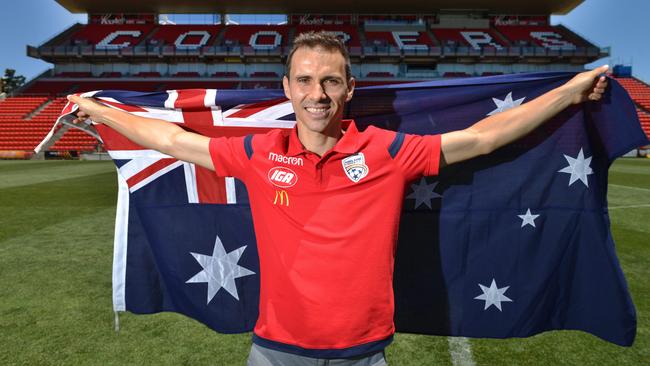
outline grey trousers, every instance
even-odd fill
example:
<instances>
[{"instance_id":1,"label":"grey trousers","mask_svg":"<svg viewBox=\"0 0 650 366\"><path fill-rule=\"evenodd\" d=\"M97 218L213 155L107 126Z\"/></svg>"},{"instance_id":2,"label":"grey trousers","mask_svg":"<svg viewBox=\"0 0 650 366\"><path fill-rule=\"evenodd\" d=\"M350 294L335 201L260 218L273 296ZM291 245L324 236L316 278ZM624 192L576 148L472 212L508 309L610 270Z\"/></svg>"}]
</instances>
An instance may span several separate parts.
<instances>
[{"instance_id":1,"label":"grey trousers","mask_svg":"<svg viewBox=\"0 0 650 366\"><path fill-rule=\"evenodd\" d=\"M345 359L324 359L312 358L293 354L270 349L253 344L248 359L247 366L387 366L383 350L375 353L358 357Z\"/></svg>"}]
</instances>

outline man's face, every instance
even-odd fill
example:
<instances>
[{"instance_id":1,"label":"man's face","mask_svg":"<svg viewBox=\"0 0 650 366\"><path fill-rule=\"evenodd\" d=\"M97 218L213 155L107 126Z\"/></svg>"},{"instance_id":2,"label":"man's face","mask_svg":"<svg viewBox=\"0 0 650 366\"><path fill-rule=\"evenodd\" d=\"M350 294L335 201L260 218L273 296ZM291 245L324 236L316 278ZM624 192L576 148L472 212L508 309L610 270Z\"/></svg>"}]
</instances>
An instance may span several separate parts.
<instances>
[{"instance_id":1,"label":"man's face","mask_svg":"<svg viewBox=\"0 0 650 366\"><path fill-rule=\"evenodd\" d=\"M299 128L326 134L339 132L344 106L352 97L354 86L354 79L346 80L345 61L343 55L336 51L329 51L322 48L311 48L303 47L296 50L291 61L290 75L283 78L283 85L286 97L291 100Z\"/></svg>"}]
</instances>

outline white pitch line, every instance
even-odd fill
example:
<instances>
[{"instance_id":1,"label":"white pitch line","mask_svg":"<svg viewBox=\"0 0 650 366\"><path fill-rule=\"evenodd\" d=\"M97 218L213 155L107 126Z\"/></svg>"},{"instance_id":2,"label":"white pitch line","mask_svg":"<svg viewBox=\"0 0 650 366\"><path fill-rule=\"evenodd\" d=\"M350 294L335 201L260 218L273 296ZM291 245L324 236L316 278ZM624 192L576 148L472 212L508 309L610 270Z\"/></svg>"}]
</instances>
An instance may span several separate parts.
<instances>
[{"instance_id":1,"label":"white pitch line","mask_svg":"<svg viewBox=\"0 0 650 366\"><path fill-rule=\"evenodd\" d=\"M616 209L633 208L637 208L650 207L650 204L641 204L639 205L634 205L620 206L610 207L607 209L611 210Z\"/></svg>"},{"instance_id":2,"label":"white pitch line","mask_svg":"<svg viewBox=\"0 0 650 366\"><path fill-rule=\"evenodd\" d=\"M464 337L448 337L449 351L451 357L452 365L455 366L474 366L475 364L472 355L470 343L468 339Z\"/></svg>"},{"instance_id":3,"label":"white pitch line","mask_svg":"<svg viewBox=\"0 0 650 366\"><path fill-rule=\"evenodd\" d=\"M630 189L635 190L639 190L643 191L650 192L650 189L637 187L623 185L613 184L609 184L609 186L617 187L622 188Z\"/></svg>"}]
</instances>

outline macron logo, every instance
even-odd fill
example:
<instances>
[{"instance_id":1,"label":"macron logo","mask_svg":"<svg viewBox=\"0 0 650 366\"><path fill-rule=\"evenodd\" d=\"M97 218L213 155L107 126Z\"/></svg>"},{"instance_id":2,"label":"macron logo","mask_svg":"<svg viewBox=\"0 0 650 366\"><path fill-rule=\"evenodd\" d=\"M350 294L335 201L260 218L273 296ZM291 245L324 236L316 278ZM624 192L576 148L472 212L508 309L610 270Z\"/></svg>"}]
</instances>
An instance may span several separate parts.
<instances>
[{"instance_id":1,"label":"macron logo","mask_svg":"<svg viewBox=\"0 0 650 366\"><path fill-rule=\"evenodd\" d=\"M269 152L269 154L268 159L272 161L293 165L303 166L303 159L299 157L289 157L271 152Z\"/></svg>"}]
</instances>

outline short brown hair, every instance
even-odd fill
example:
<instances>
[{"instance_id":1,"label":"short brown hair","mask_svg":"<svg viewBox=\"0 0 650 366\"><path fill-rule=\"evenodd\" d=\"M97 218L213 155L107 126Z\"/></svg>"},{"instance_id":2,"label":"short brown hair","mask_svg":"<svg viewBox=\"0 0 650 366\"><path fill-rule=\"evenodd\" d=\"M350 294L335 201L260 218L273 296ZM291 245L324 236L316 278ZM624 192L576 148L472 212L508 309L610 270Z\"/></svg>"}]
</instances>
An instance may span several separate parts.
<instances>
[{"instance_id":1,"label":"short brown hair","mask_svg":"<svg viewBox=\"0 0 650 366\"><path fill-rule=\"evenodd\" d=\"M346 81L352 77L350 59L347 49L341 40L331 32L323 31L309 31L298 35L295 39L291 50L287 58L286 65L286 75L288 79L290 75L291 63L294 54L297 49L305 47L313 49L319 47L329 51L339 51L345 60Z\"/></svg>"}]
</instances>

